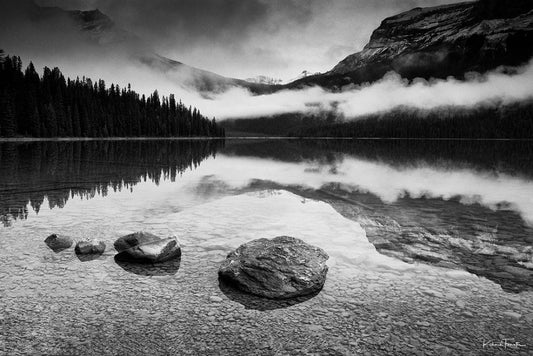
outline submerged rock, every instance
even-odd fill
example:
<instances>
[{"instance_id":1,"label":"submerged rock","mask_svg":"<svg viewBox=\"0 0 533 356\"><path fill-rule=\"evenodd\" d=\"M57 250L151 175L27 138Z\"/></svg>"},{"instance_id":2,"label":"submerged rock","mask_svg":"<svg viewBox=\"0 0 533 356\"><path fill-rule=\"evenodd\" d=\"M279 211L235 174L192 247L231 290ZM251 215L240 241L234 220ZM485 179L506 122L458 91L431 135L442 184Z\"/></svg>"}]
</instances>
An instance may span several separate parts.
<instances>
[{"instance_id":1,"label":"submerged rock","mask_svg":"<svg viewBox=\"0 0 533 356\"><path fill-rule=\"evenodd\" d=\"M178 271L180 267L181 260L179 257L174 259L156 263L145 263L148 261L139 261L133 260L128 256L122 253L118 253L114 258L116 264L126 271L137 275L146 276L168 276L175 275Z\"/></svg>"},{"instance_id":2,"label":"submerged rock","mask_svg":"<svg viewBox=\"0 0 533 356\"><path fill-rule=\"evenodd\" d=\"M307 295L319 292L323 287L328 269L326 262L329 257L322 249L308 244L297 238L285 236L280 236L272 239L257 239L242 245L234 251L229 254L219 269L219 277L224 281L245 292L273 299L283 299Z\"/></svg>"},{"instance_id":3,"label":"submerged rock","mask_svg":"<svg viewBox=\"0 0 533 356\"><path fill-rule=\"evenodd\" d=\"M49 236L48 236L44 241L50 249L51 249L55 252L59 252L63 250L67 249L71 247L73 243L73 241L70 237L66 236L56 235L58 234L53 234Z\"/></svg>"},{"instance_id":4,"label":"submerged rock","mask_svg":"<svg viewBox=\"0 0 533 356\"><path fill-rule=\"evenodd\" d=\"M178 241L176 237L161 239L154 235L147 233L136 233L118 239L115 243L115 249L120 252L117 256L118 260L126 261L149 262L153 263L162 262L181 257L181 249Z\"/></svg>"},{"instance_id":5,"label":"submerged rock","mask_svg":"<svg viewBox=\"0 0 533 356\"><path fill-rule=\"evenodd\" d=\"M76 244L75 249L76 254L80 255L101 254L105 251L106 246L104 242L96 240L92 240L94 241L80 241Z\"/></svg>"},{"instance_id":6,"label":"submerged rock","mask_svg":"<svg viewBox=\"0 0 533 356\"><path fill-rule=\"evenodd\" d=\"M133 247L161 240L158 236L145 232L138 232L121 237L116 240L114 244L114 248L119 252L121 252Z\"/></svg>"}]
</instances>

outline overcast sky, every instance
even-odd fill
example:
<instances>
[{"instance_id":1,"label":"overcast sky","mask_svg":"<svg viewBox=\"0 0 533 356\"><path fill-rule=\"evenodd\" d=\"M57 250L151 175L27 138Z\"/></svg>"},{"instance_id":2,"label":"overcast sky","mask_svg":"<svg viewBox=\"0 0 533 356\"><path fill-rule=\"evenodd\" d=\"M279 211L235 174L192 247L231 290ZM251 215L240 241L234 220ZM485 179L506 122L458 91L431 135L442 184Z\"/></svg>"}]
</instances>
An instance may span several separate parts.
<instances>
[{"instance_id":1,"label":"overcast sky","mask_svg":"<svg viewBox=\"0 0 533 356\"><path fill-rule=\"evenodd\" d=\"M346 56L362 49L373 31L385 17L419 6L429 6L457 2L456 0L154 0L36 0L39 5L57 6L67 9L78 9L87 10L97 8L109 16L121 27L139 36L150 43L160 54L196 67L213 71L226 76L243 78L265 75L286 80L296 77L305 69L312 72L329 70Z\"/></svg>"},{"instance_id":2,"label":"overcast sky","mask_svg":"<svg viewBox=\"0 0 533 356\"><path fill-rule=\"evenodd\" d=\"M329 70L348 55L361 50L374 30L384 18L419 6L431 6L450 3L455 0L133 0L38 0L38 4L71 9L89 10L97 8L114 20L117 25L141 38L105 44L98 44L88 38L71 19L60 11L45 11L36 8L26 0L0 0L0 47L10 54L21 55L25 66L31 59L41 74L43 66L58 66L67 77L86 76L95 80L100 78L123 87L129 84L139 93L149 94L156 90L163 95L174 93L187 104L196 106L205 114L218 119L275 115L288 112L306 112L315 108L337 108L349 119L403 105L427 109L449 105L470 106L494 101L512 102L531 96L533 71L531 64L519 70L519 75L511 76L495 73L463 83L456 80L407 83L400 78L389 76L376 83L340 93L328 93L319 88L279 92L272 95L254 96L242 88L235 88L224 93L205 95L185 86L180 71L161 71L142 63L139 58L154 50L160 54L196 67L209 70L229 77L246 78L264 75L289 81L305 70L312 72Z\"/></svg>"}]
</instances>

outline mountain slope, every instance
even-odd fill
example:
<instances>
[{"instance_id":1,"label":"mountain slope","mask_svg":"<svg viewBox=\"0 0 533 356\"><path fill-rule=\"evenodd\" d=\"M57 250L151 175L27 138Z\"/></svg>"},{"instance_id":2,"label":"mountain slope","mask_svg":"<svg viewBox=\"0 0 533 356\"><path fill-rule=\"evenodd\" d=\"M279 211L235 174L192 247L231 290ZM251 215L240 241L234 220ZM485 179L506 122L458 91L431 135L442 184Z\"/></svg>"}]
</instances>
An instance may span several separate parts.
<instances>
[{"instance_id":1,"label":"mountain slope","mask_svg":"<svg viewBox=\"0 0 533 356\"><path fill-rule=\"evenodd\" d=\"M514 66L526 63L533 55L533 0L484 0L476 2L469 2L426 8L417 8L385 19L373 33L369 42L362 51L348 56L327 73L307 77L289 84L288 87L297 87L305 85L319 85L330 88L340 88L345 85L376 81L389 71L395 71L405 78L412 79L416 77L428 78L445 78L451 75L462 79L467 72L485 72L503 65Z\"/></svg>"},{"instance_id":2,"label":"mountain slope","mask_svg":"<svg viewBox=\"0 0 533 356\"><path fill-rule=\"evenodd\" d=\"M119 27L106 15L97 9L88 11L67 11L57 7L42 7L32 4L31 9L31 15L33 19L43 22L60 21L67 19L74 22L75 27L90 40L105 48L112 50L118 46L130 49L132 59L149 67L154 70L170 76L180 85L203 92L218 92L226 90L232 87L243 87L257 93L268 92L272 90L270 85L259 83L252 83L238 79L225 77L212 72L196 68L175 60L167 58L158 54L138 36Z\"/></svg>"}]
</instances>

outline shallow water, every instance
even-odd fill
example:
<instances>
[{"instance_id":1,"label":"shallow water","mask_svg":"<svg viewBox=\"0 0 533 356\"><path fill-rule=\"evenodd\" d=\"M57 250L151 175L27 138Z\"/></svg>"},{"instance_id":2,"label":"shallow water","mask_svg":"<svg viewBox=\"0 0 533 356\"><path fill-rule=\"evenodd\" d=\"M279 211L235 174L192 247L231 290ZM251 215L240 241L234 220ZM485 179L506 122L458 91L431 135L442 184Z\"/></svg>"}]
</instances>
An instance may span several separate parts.
<instances>
[{"instance_id":1,"label":"shallow water","mask_svg":"<svg viewBox=\"0 0 533 356\"><path fill-rule=\"evenodd\" d=\"M0 326L0 352L7 354L347 354L529 354L533 349L533 194L532 143L521 142L255 141L119 141L14 143L0 144L0 212L4 226L0 228ZM291 235L323 248L330 255L328 277L323 290L316 296L280 303L242 294L218 284L217 269L227 253L250 239ZM114 239L142 229L163 236L177 235L182 244L182 260L144 268L115 260ZM51 233L68 235L77 240L97 237L107 244L106 253L92 261L79 261L72 248L55 254L42 242Z\"/></svg>"}]
</instances>

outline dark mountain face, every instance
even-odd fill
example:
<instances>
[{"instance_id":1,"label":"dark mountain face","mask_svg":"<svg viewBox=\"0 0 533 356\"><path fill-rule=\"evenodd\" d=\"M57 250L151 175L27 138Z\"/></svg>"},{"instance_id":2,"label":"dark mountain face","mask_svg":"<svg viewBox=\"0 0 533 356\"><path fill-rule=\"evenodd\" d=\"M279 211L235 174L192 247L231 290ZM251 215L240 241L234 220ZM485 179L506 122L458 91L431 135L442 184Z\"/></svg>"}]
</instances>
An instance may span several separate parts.
<instances>
[{"instance_id":1,"label":"dark mountain face","mask_svg":"<svg viewBox=\"0 0 533 356\"><path fill-rule=\"evenodd\" d=\"M305 85L319 85L330 88L340 88L345 85L376 81L390 71L394 71L405 78L412 79L416 77L428 78L445 78L451 75L462 79L467 72L485 72L503 65L516 66L526 63L533 55L533 0L484 0L427 8L417 8L386 19L381 24L373 33L369 42L361 52L350 55L328 72L296 81L287 86L294 87Z\"/></svg>"},{"instance_id":2,"label":"dark mountain face","mask_svg":"<svg viewBox=\"0 0 533 356\"><path fill-rule=\"evenodd\" d=\"M98 29L106 30L113 29L114 25L110 18L105 15L97 9L96 10L86 11L70 11L69 14L83 26L85 30L100 30Z\"/></svg>"},{"instance_id":3,"label":"dark mountain face","mask_svg":"<svg viewBox=\"0 0 533 356\"><path fill-rule=\"evenodd\" d=\"M529 11L533 9L533 1L529 0L515 0L511 1L507 0L480 0L476 6L474 13L476 15L481 19L513 18Z\"/></svg>"}]
</instances>

